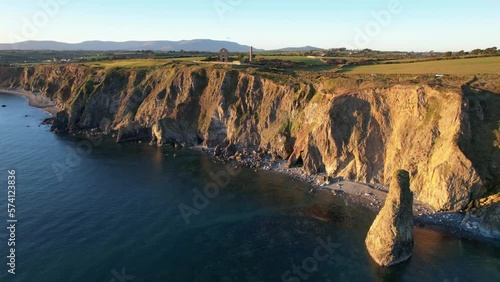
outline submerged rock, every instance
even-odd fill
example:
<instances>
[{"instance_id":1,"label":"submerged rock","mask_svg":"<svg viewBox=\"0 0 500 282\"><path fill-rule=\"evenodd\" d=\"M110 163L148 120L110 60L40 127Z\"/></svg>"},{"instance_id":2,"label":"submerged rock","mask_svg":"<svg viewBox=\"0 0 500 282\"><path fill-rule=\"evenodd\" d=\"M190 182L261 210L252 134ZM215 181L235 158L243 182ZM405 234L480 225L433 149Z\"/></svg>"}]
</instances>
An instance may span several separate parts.
<instances>
[{"instance_id":1,"label":"submerged rock","mask_svg":"<svg viewBox=\"0 0 500 282\"><path fill-rule=\"evenodd\" d=\"M7 106L5 105L0 106L3 108L4 108Z\"/></svg>"},{"instance_id":2,"label":"submerged rock","mask_svg":"<svg viewBox=\"0 0 500 282\"><path fill-rule=\"evenodd\" d=\"M54 117L49 117L51 118L47 118L42 121L41 125L50 125L54 123Z\"/></svg>"},{"instance_id":3,"label":"submerged rock","mask_svg":"<svg viewBox=\"0 0 500 282\"><path fill-rule=\"evenodd\" d=\"M409 172L402 170L398 170L395 174L392 179L388 195L384 206L376 218L369 231L365 241L368 250L372 258L381 266L389 266L400 263L407 260L412 256L413 242L413 229L414 221L412 209L413 203L413 194L410 189L410 183Z\"/></svg>"}]
</instances>

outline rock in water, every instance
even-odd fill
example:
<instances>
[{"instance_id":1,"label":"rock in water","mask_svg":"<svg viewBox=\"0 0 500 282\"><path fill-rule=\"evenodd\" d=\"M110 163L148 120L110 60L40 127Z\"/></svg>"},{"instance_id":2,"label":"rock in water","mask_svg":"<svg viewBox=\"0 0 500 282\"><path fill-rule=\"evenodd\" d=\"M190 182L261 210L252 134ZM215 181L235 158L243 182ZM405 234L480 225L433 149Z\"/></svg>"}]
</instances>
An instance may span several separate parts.
<instances>
[{"instance_id":1,"label":"rock in water","mask_svg":"<svg viewBox=\"0 0 500 282\"><path fill-rule=\"evenodd\" d=\"M68 130L69 116L67 112L65 111L61 111L57 113L55 117L51 127L51 131L58 132L64 132Z\"/></svg>"},{"instance_id":2,"label":"rock in water","mask_svg":"<svg viewBox=\"0 0 500 282\"><path fill-rule=\"evenodd\" d=\"M397 264L407 260L412 256L413 242L413 229L414 221L412 208L413 204L413 194L410 189L410 185L409 172L402 170L398 170L392 178L388 195L384 206L376 218L369 231L365 242L368 250L372 258L381 266L389 266Z\"/></svg>"}]
</instances>

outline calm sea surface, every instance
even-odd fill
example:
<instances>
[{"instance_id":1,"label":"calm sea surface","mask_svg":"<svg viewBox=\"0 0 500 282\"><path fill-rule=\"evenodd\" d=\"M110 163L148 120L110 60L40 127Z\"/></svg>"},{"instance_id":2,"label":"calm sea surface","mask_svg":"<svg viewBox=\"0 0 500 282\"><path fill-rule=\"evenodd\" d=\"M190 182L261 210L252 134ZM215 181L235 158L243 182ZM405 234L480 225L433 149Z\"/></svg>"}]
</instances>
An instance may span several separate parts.
<instances>
[{"instance_id":1,"label":"calm sea surface","mask_svg":"<svg viewBox=\"0 0 500 282\"><path fill-rule=\"evenodd\" d=\"M317 281L500 281L500 247L459 239L429 230L416 228L414 256L411 260L393 268L380 268L372 262L364 246L364 238L375 215L370 211L327 193L310 194L307 186L280 175L243 169L239 170L213 161L211 157L195 151L163 149L141 144L116 144L110 141L91 141L50 133L48 126L38 126L47 113L29 106L24 98L1 93L0 103L8 106L0 109L0 281L58 282L77 281L152 281ZM7 188L8 170L16 170L16 275L7 274L8 239Z\"/></svg>"}]
</instances>

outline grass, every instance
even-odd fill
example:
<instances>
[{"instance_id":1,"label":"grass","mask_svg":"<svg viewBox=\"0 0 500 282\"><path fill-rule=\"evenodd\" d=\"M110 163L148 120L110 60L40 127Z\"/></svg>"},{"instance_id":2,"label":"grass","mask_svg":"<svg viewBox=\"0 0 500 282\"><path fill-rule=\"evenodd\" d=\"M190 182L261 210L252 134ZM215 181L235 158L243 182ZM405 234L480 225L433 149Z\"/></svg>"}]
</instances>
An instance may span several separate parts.
<instances>
[{"instance_id":1,"label":"grass","mask_svg":"<svg viewBox=\"0 0 500 282\"><path fill-rule=\"evenodd\" d=\"M342 56L333 57L325 56L324 59L342 59L347 61L366 60L373 59L375 58L365 57L340 57Z\"/></svg>"},{"instance_id":2,"label":"grass","mask_svg":"<svg viewBox=\"0 0 500 282\"><path fill-rule=\"evenodd\" d=\"M155 67L164 65L175 61L192 61L201 60L206 57L187 57L185 58L160 59L134 59L114 60L110 61L90 62L84 64L89 66L111 68L115 67L132 68Z\"/></svg>"},{"instance_id":3,"label":"grass","mask_svg":"<svg viewBox=\"0 0 500 282\"><path fill-rule=\"evenodd\" d=\"M371 65L359 66L350 66L343 69L343 72L353 74L422 74L431 73L454 74L468 74L491 73L500 74L500 56L495 57L477 58L450 60L446 60L423 62L392 64Z\"/></svg>"},{"instance_id":4,"label":"grass","mask_svg":"<svg viewBox=\"0 0 500 282\"><path fill-rule=\"evenodd\" d=\"M308 58L305 56L256 56L256 60L260 59L273 60L275 59L279 60L297 62L304 63L308 65L316 65L323 64L323 63L320 59L312 58Z\"/></svg>"},{"instance_id":5,"label":"grass","mask_svg":"<svg viewBox=\"0 0 500 282\"><path fill-rule=\"evenodd\" d=\"M257 60L263 58L261 59L273 60L275 59L285 61L299 62L304 63L308 65L322 65L326 64L321 60L329 60L342 59L348 61L357 61L374 59L368 57L364 58L356 57L331 57L313 58L309 58L306 56L265 56L259 55L255 57Z\"/></svg>"}]
</instances>

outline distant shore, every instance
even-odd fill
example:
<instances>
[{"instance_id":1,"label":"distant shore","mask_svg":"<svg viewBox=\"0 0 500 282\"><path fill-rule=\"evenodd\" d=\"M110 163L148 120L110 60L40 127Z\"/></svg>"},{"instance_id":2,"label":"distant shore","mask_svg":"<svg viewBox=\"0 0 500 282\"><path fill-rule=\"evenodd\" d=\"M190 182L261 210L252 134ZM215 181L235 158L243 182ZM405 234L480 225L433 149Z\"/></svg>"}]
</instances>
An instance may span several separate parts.
<instances>
[{"instance_id":1,"label":"distant shore","mask_svg":"<svg viewBox=\"0 0 500 282\"><path fill-rule=\"evenodd\" d=\"M41 109L55 116L58 112L62 110L62 109L58 107L56 102L38 92L31 92L19 89L15 89L9 88L11 89L0 88L0 92L8 94L22 96L28 98L30 106L36 107Z\"/></svg>"}]
</instances>

